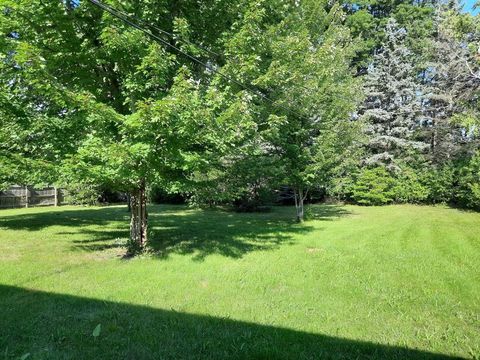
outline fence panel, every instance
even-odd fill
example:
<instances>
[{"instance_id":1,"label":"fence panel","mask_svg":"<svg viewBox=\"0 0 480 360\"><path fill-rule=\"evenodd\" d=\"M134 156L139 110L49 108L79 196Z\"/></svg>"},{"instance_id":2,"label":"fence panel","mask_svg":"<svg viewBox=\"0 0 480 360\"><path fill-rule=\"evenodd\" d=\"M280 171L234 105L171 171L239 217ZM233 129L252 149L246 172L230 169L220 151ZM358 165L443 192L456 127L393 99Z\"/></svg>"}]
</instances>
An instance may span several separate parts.
<instances>
[{"instance_id":1,"label":"fence panel","mask_svg":"<svg viewBox=\"0 0 480 360\"><path fill-rule=\"evenodd\" d=\"M6 191L0 191L0 208L13 208L35 206L55 206L60 205L61 199L62 198L61 193L56 187L49 187L37 189L36 188L20 186L13 186Z\"/></svg>"}]
</instances>

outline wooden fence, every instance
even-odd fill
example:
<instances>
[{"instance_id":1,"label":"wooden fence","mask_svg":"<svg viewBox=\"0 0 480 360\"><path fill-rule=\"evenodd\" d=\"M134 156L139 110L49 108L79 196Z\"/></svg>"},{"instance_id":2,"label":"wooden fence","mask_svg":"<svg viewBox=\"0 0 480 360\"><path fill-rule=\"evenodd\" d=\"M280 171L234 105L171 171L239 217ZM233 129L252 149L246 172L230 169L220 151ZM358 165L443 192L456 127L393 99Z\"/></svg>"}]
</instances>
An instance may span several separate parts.
<instances>
[{"instance_id":1,"label":"wooden fence","mask_svg":"<svg viewBox=\"0 0 480 360\"><path fill-rule=\"evenodd\" d=\"M12 208L36 206L56 206L60 205L63 197L62 191L54 187L48 187L40 189L36 189L32 187L24 186L11 186L8 190L0 191L0 208Z\"/></svg>"}]
</instances>

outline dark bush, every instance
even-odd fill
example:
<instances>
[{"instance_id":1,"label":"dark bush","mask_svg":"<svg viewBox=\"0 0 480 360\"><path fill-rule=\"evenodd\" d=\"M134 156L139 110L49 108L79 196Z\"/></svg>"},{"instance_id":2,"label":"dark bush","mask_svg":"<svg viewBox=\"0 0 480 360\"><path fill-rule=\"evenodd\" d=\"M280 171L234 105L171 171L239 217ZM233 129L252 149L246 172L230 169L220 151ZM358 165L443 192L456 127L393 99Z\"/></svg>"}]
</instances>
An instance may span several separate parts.
<instances>
[{"instance_id":1,"label":"dark bush","mask_svg":"<svg viewBox=\"0 0 480 360\"><path fill-rule=\"evenodd\" d=\"M457 169L456 179L457 177L455 192L455 201L459 206L475 209L480 209L480 150L472 157L460 165Z\"/></svg>"},{"instance_id":2,"label":"dark bush","mask_svg":"<svg viewBox=\"0 0 480 360\"><path fill-rule=\"evenodd\" d=\"M182 194L175 194L169 193L162 188L158 187L153 187L149 193L149 198L152 203L159 204L174 204L172 205L181 204L185 204L187 200L186 196Z\"/></svg>"}]
</instances>

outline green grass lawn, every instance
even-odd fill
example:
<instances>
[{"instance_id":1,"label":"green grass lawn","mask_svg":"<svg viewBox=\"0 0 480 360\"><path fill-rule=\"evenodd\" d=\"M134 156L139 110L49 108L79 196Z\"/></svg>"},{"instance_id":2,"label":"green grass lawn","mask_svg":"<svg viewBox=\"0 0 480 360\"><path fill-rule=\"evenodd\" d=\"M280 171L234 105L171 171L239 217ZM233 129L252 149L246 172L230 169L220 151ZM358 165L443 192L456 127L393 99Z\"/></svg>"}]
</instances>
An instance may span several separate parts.
<instances>
[{"instance_id":1,"label":"green grass lawn","mask_svg":"<svg viewBox=\"0 0 480 360\"><path fill-rule=\"evenodd\" d=\"M0 359L17 359L25 355L27 359L164 359L194 358L217 359L229 358L250 359L426 359L479 358L480 351L480 214L441 207L400 206L368 207L312 206L315 219L301 224L293 223L293 208L276 208L270 213L250 214L196 210L175 206L155 206L150 208L152 254L131 259L123 259L125 238L128 234L128 214L125 207L91 208L70 207L0 210ZM93 331L98 324L102 326L99 336L93 337Z\"/></svg>"}]
</instances>

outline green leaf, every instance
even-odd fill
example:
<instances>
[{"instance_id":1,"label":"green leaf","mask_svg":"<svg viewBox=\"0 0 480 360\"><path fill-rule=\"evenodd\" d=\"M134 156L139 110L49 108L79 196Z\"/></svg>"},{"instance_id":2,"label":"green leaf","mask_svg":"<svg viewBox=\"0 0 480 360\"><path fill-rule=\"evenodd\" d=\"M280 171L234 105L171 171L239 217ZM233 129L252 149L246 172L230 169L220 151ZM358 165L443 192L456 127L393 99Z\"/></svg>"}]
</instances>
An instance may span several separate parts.
<instances>
[{"instance_id":1,"label":"green leaf","mask_svg":"<svg viewBox=\"0 0 480 360\"><path fill-rule=\"evenodd\" d=\"M93 331L92 336L96 338L100 336L101 330L101 324L98 324Z\"/></svg>"}]
</instances>

